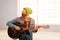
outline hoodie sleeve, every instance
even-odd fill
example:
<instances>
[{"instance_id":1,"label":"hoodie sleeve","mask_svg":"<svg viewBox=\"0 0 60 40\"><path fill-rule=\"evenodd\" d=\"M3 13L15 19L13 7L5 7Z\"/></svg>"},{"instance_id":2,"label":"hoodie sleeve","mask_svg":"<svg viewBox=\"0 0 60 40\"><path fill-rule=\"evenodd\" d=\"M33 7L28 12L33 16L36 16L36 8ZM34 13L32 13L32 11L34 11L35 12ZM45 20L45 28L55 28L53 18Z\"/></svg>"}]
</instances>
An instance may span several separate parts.
<instances>
[{"instance_id":1,"label":"hoodie sleeve","mask_svg":"<svg viewBox=\"0 0 60 40\"><path fill-rule=\"evenodd\" d=\"M14 19L12 20L7 22L7 26L11 27L15 27L17 25L12 24L16 22L16 19Z\"/></svg>"}]
</instances>

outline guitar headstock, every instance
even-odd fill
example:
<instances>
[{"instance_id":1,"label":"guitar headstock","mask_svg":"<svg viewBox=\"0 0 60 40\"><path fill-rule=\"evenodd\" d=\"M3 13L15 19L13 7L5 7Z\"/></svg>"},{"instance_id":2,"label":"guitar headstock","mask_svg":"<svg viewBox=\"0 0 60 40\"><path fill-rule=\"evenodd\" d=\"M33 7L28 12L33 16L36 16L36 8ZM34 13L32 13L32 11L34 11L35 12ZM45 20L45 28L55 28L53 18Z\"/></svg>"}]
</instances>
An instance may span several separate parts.
<instances>
[{"instance_id":1,"label":"guitar headstock","mask_svg":"<svg viewBox=\"0 0 60 40\"><path fill-rule=\"evenodd\" d=\"M43 25L42 28L47 29L49 28L49 25Z\"/></svg>"},{"instance_id":2,"label":"guitar headstock","mask_svg":"<svg viewBox=\"0 0 60 40\"><path fill-rule=\"evenodd\" d=\"M43 26L38 26L38 28L42 28L47 29L49 28L49 25L41 25Z\"/></svg>"}]
</instances>

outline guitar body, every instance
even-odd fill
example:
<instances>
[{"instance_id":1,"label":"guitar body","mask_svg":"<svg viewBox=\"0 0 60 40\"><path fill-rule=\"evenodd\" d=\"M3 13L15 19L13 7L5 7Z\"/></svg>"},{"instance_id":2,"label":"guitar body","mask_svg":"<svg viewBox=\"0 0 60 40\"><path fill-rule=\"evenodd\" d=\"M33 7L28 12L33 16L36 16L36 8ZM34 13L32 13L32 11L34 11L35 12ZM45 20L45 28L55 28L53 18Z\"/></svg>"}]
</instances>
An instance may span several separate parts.
<instances>
[{"instance_id":1,"label":"guitar body","mask_svg":"<svg viewBox=\"0 0 60 40\"><path fill-rule=\"evenodd\" d=\"M17 39L19 36L19 34L17 33L21 32L17 30L13 27L14 28L8 27L8 34L10 38L12 38ZM20 27L23 25L19 22L16 22L14 23L13 24Z\"/></svg>"},{"instance_id":2,"label":"guitar body","mask_svg":"<svg viewBox=\"0 0 60 40\"><path fill-rule=\"evenodd\" d=\"M8 34L10 38L18 39L17 38L19 37L18 32L16 29L9 27L8 28Z\"/></svg>"}]
</instances>

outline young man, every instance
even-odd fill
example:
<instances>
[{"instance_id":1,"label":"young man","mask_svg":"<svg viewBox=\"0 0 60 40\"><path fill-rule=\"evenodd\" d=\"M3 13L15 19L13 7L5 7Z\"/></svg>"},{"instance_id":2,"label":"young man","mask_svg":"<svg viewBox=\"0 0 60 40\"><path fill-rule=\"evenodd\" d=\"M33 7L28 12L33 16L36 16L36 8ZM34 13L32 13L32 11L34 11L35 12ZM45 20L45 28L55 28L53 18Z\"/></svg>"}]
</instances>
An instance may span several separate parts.
<instances>
[{"instance_id":1,"label":"young man","mask_svg":"<svg viewBox=\"0 0 60 40\"><path fill-rule=\"evenodd\" d=\"M38 28L38 26L35 27L35 23L34 19L30 18L29 15L32 14L32 9L28 7L24 7L26 8L23 8L22 13L21 15L23 16L19 17L18 17L8 22L7 25L12 28L16 28L14 29L22 31L21 30L21 29L24 30L24 33L20 35L19 36L19 40L32 40L32 32L37 32ZM22 28L18 26L13 24L14 23L16 22L19 22L21 26L22 23ZM27 32L28 32L28 33L27 34Z\"/></svg>"}]
</instances>

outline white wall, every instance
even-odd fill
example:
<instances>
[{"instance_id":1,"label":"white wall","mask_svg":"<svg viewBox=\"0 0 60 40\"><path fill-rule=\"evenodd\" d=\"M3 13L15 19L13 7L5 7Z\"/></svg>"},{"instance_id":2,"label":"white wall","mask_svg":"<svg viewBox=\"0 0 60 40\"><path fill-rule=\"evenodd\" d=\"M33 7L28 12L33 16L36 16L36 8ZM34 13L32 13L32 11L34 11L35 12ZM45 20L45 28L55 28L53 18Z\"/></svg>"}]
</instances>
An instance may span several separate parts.
<instances>
[{"instance_id":1,"label":"white wall","mask_svg":"<svg viewBox=\"0 0 60 40\"><path fill-rule=\"evenodd\" d=\"M17 15L17 0L0 0L0 29L7 28L6 24L7 22L8 21L16 17Z\"/></svg>"},{"instance_id":2,"label":"white wall","mask_svg":"<svg viewBox=\"0 0 60 40\"><path fill-rule=\"evenodd\" d=\"M21 13L21 9L24 7L31 7L33 11L32 15L30 15L31 17L35 19L36 23L37 25L37 23L40 24L50 24L48 25L52 24L55 25L53 24L58 24L56 25L60 24L60 7L59 3L60 5L60 0L18 0L18 5L19 3L18 10L20 10L19 12ZM18 15L19 17L19 14Z\"/></svg>"},{"instance_id":3,"label":"white wall","mask_svg":"<svg viewBox=\"0 0 60 40\"><path fill-rule=\"evenodd\" d=\"M43 24L49 24L50 25L50 28L46 30L54 31L55 30L55 31L60 31L60 14L59 13L60 13L60 5L59 4L60 4L60 0L18 0L18 3L19 5L18 5L18 11L19 12L17 16L19 16L23 7L31 7L33 11L32 15L29 16L35 19L35 22L36 24L40 24L41 25L41 24L43 25ZM20 10L20 11L19 11Z\"/></svg>"}]
</instances>

